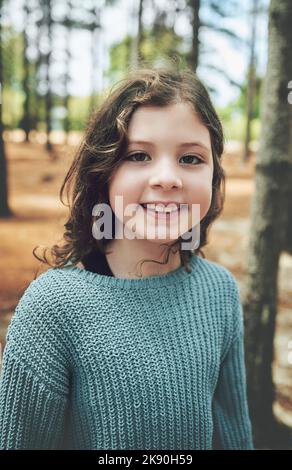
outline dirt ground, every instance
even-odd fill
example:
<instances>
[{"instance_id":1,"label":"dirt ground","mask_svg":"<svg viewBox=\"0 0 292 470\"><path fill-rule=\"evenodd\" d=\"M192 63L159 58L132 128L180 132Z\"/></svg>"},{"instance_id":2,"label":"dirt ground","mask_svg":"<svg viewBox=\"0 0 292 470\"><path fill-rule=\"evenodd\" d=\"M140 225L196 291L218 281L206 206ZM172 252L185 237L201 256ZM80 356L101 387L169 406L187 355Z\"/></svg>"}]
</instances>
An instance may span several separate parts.
<instances>
[{"instance_id":1,"label":"dirt ground","mask_svg":"<svg viewBox=\"0 0 292 470\"><path fill-rule=\"evenodd\" d=\"M37 143L6 142L9 178L9 203L14 215L12 218L0 221L1 256L0 261L0 341L4 346L7 328L19 299L35 275L37 269L47 270L32 256L32 249L37 245L49 246L61 240L67 212L67 208L59 201L59 190L77 146L54 145L57 157L56 161L51 160L41 144ZM227 267L235 276L242 291L246 268L246 261L249 233L251 199L254 189L255 154L252 154L248 164L242 165L239 147L230 143L223 157L223 164L226 174L226 198L224 212L214 224L210 232L209 243L204 250L206 257ZM280 263L279 282L279 309L275 342L274 378L277 391L277 400L275 404L275 412L279 419L292 427L292 284L292 258L287 255L282 255Z\"/></svg>"}]
</instances>

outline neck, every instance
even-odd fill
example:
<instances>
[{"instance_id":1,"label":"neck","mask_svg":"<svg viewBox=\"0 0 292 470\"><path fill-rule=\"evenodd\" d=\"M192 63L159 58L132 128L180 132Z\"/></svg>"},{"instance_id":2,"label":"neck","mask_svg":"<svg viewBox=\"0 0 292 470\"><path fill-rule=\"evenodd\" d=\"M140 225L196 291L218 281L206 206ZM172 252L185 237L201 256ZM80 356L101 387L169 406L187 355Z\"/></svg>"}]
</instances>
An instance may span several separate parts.
<instances>
[{"instance_id":1,"label":"neck","mask_svg":"<svg viewBox=\"0 0 292 470\"><path fill-rule=\"evenodd\" d=\"M123 238L125 239L116 239L110 242L106 249L106 255L107 261L115 277L128 278L139 278L148 276L163 275L175 270L181 266L180 255L178 251L174 254L171 250L170 252L167 264L159 264L152 261L141 263L144 259L157 261L161 263L164 259L168 246L155 243L142 239L136 239L130 240Z\"/></svg>"}]
</instances>

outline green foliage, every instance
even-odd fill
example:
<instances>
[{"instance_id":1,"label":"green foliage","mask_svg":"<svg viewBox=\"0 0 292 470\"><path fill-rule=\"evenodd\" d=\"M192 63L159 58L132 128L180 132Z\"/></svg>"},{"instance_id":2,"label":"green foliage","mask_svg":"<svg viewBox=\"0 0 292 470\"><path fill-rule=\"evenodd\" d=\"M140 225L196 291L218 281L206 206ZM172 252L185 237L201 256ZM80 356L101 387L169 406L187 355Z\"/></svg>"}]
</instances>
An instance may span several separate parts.
<instances>
[{"instance_id":1,"label":"green foliage","mask_svg":"<svg viewBox=\"0 0 292 470\"><path fill-rule=\"evenodd\" d=\"M88 117L89 113L90 97L77 97L71 96L69 99L69 103L70 129L73 130L84 130Z\"/></svg>"},{"instance_id":2,"label":"green foliage","mask_svg":"<svg viewBox=\"0 0 292 470\"><path fill-rule=\"evenodd\" d=\"M14 31L11 26L2 26L2 49L3 71L3 84L2 89L3 97L3 121L6 127L10 129L15 128L22 115L22 109L24 98L22 91L22 76L23 72L22 61L22 51L23 45L22 34Z\"/></svg>"},{"instance_id":3,"label":"green foliage","mask_svg":"<svg viewBox=\"0 0 292 470\"><path fill-rule=\"evenodd\" d=\"M156 34L153 34L151 30L143 30L143 38L141 44L141 54L145 63L149 63L152 66L159 66L172 59L177 60L179 57L179 60L182 65L186 65L186 53L184 50L184 41L182 37L177 35L173 30L163 25L162 24ZM127 35L120 43L113 45L110 51L110 65L105 74L111 84L116 82L124 77L125 71L129 69L130 65L131 37Z\"/></svg>"},{"instance_id":4,"label":"green foliage","mask_svg":"<svg viewBox=\"0 0 292 470\"><path fill-rule=\"evenodd\" d=\"M3 121L6 128L9 129L20 128L23 112L24 95L22 91L10 89L12 87L5 86L3 92ZM88 113L90 102L90 97L73 97L75 96L69 98L70 129L75 130L84 130L85 125L88 117ZM38 106L38 117L39 121L37 127L38 130L45 130L45 109L43 97L34 97L34 103L32 107ZM53 96L53 107L63 106L62 99L58 96ZM59 128L63 121L61 118L58 122L53 122L53 129Z\"/></svg>"},{"instance_id":5,"label":"green foliage","mask_svg":"<svg viewBox=\"0 0 292 470\"><path fill-rule=\"evenodd\" d=\"M3 120L6 127L11 129L22 125L24 98L22 83L24 71L23 66L23 33L15 31L12 27L4 25L2 38L4 83L3 92ZM165 12L161 12L156 17L151 28L143 27L141 42L141 56L145 65L154 66L164 65L171 61L177 61L182 67L187 66L187 56L190 46L186 38L178 35L165 19ZM133 38L127 35L122 41L112 46L110 53L110 65L105 75L109 83L108 89L95 99L97 106L108 93L112 85L122 79L131 65L131 48ZM243 140L245 131L246 93L247 81L241 86L239 98L219 111L228 138ZM32 123L39 129L45 129L45 112L44 97L37 96L36 63L29 63L29 73L30 101L29 106ZM69 97L69 106L70 130L84 130L88 119L91 102L91 97ZM252 125L252 139L258 138L259 132L259 121L260 95L262 79L257 76L257 83L255 101L254 119ZM216 0L209 5L214 14L227 16L222 4ZM63 107L63 102L61 97L53 95L53 107ZM58 128L63 124L64 118L58 118L52 123L54 128ZM117 0L106 0L107 6Z\"/></svg>"},{"instance_id":6,"label":"green foliage","mask_svg":"<svg viewBox=\"0 0 292 470\"><path fill-rule=\"evenodd\" d=\"M246 116L244 112L237 106L231 104L223 108L217 110L218 114L222 122L225 136L226 140L237 140L243 142L244 140L246 128ZM256 118L252 120L251 127L251 140L258 140L260 135L260 118Z\"/></svg>"},{"instance_id":7,"label":"green foliage","mask_svg":"<svg viewBox=\"0 0 292 470\"><path fill-rule=\"evenodd\" d=\"M130 61L130 48L131 38L127 35L123 41L112 46L110 50L110 65L109 69L105 73L105 77L108 78L111 83L115 83L121 79L122 79L124 75L124 71L128 68Z\"/></svg>"},{"instance_id":8,"label":"green foliage","mask_svg":"<svg viewBox=\"0 0 292 470\"><path fill-rule=\"evenodd\" d=\"M256 76L256 83L254 101L254 118L257 119L260 117L260 108L261 92L263 80L263 78L258 76L257 78ZM247 96L247 79L240 88L240 94L238 98L239 99L234 102L234 107L238 108L241 112L245 112L246 111L247 103L246 104Z\"/></svg>"},{"instance_id":9,"label":"green foliage","mask_svg":"<svg viewBox=\"0 0 292 470\"><path fill-rule=\"evenodd\" d=\"M247 87L247 81L241 86L239 97L234 101L223 108L217 110L219 115L223 122L225 133L227 139L244 141L246 128ZM263 80L261 77L256 77L256 87L254 99L254 113L251 125L251 140L258 140L260 133L260 113L261 91Z\"/></svg>"},{"instance_id":10,"label":"green foliage","mask_svg":"<svg viewBox=\"0 0 292 470\"><path fill-rule=\"evenodd\" d=\"M17 128L23 113L22 110L23 108L24 96L22 92L18 90L12 89L12 87L4 87L3 92L3 122L6 128L10 129Z\"/></svg>"},{"instance_id":11,"label":"green foliage","mask_svg":"<svg viewBox=\"0 0 292 470\"><path fill-rule=\"evenodd\" d=\"M22 33L15 32L11 26L3 26L2 39L3 68L3 79L5 84L15 90L20 90L23 72L22 56L23 46L23 38Z\"/></svg>"}]
</instances>

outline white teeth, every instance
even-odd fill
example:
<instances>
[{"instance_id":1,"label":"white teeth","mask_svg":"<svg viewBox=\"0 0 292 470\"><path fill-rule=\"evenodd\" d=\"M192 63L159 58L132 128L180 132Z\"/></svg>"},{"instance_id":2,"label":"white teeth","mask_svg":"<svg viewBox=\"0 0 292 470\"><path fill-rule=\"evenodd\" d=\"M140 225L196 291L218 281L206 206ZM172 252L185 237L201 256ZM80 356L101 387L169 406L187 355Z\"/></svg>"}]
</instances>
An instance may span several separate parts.
<instances>
[{"instance_id":1,"label":"white teeth","mask_svg":"<svg viewBox=\"0 0 292 470\"><path fill-rule=\"evenodd\" d=\"M161 213L167 213L176 212L178 211L178 207L174 207L173 203L172 206L170 203L170 207L165 207L161 204L157 205L153 204L145 204L144 206L149 209Z\"/></svg>"}]
</instances>

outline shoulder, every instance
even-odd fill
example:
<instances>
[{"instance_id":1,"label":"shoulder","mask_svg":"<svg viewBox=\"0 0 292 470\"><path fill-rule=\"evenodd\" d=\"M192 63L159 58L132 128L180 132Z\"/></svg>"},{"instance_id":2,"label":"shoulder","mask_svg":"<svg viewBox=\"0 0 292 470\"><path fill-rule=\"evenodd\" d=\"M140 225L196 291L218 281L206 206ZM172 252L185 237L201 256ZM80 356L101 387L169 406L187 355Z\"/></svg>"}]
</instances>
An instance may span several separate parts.
<instances>
[{"instance_id":1,"label":"shoulder","mask_svg":"<svg viewBox=\"0 0 292 470\"><path fill-rule=\"evenodd\" d=\"M20 299L17 305L7 330L4 354L17 360L23 367L31 371L45 383L49 383L63 393L65 385L65 378L69 369L70 357L69 343L65 326L65 319L62 313L61 303L58 294L61 290L59 286L60 282L58 278L58 273L54 272L54 269L49 269L47 272L42 274L36 279L31 282ZM59 382L55 380L57 375L64 378Z\"/></svg>"},{"instance_id":2,"label":"shoulder","mask_svg":"<svg viewBox=\"0 0 292 470\"><path fill-rule=\"evenodd\" d=\"M47 323L53 323L60 309L60 301L61 295L60 281L53 268L48 270L30 283L19 300L9 326L7 334L7 340L17 328L24 330L25 326L28 332L29 330L29 325L41 323L44 330Z\"/></svg>"},{"instance_id":3,"label":"shoulder","mask_svg":"<svg viewBox=\"0 0 292 470\"><path fill-rule=\"evenodd\" d=\"M32 318L36 321L39 317L43 322L51 316L56 315L60 307L62 296L62 290L60 275L55 269L51 268L30 283L20 298L11 321L11 327L19 321L23 322L25 318Z\"/></svg>"},{"instance_id":4,"label":"shoulder","mask_svg":"<svg viewBox=\"0 0 292 470\"><path fill-rule=\"evenodd\" d=\"M44 328L54 324L59 327L62 322L65 326L67 317L71 310L72 304L78 300L79 293L84 291L84 286L80 284L80 280L78 276L72 274L71 266L61 268L50 268L45 272L39 275L36 279L32 280L20 298L11 321L11 326L8 332L12 331L13 327L19 323L24 323L41 322Z\"/></svg>"},{"instance_id":5,"label":"shoulder","mask_svg":"<svg viewBox=\"0 0 292 470\"><path fill-rule=\"evenodd\" d=\"M46 311L50 311L52 315L56 314L61 307L66 303L66 298L69 298L69 293L76 290L75 278L69 274L70 270L65 268L49 268L47 271L39 275L36 279L32 280L20 298L18 306L30 307L32 306L37 309L37 311L40 315Z\"/></svg>"},{"instance_id":6,"label":"shoulder","mask_svg":"<svg viewBox=\"0 0 292 470\"><path fill-rule=\"evenodd\" d=\"M239 294L239 290L238 285L236 279L232 273L225 267L213 261L208 260L204 258L197 257L196 262L196 268L194 271L195 275L197 273L201 280L203 285L207 287L212 289L212 293L214 290L222 295L232 299L238 302Z\"/></svg>"},{"instance_id":7,"label":"shoulder","mask_svg":"<svg viewBox=\"0 0 292 470\"><path fill-rule=\"evenodd\" d=\"M65 308L66 302L64 301L66 290L62 284L61 274L59 269L51 268L30 283L19 300L7 330L6 341L14 344L17 349L23 348L24 352L30 345L32 349L35 341L41 347L46 342L56 342L64 339Z\"/></svg>"},{"instance_id":8,"label":"shoulder","mask_svg":"<svg viewBox=\"0 0 292 470\"><path fill-rule=\"evenodd\" d=\"M60 338L65 342L65 335L70 334L70 316L76 309L79 306L80 294L85 295L84 286L78 276L72 274L70 266L63 268L50 268L45 272L41 274L30 283L19 300L7 331L7 340L12 339L21 334L32 337L33 333L36 338L37 332L41 335L46 334L55 339Z\"/></svg>"},{"instance_id":9,"label":"shoulder","mask_svg":"<svg viewBox=\"0 0 292 470\"><path fill-rule=\"evenodd\" d=\"M243 311L241 303L239 287L235 276L225 267L215 262L210 261L203 258L198 258L197 263L197 272L200 279L200 287L205 296L206 304L212 307L216 315L216 321L223 332L224 338L224 343L227 349L230 344L243 333ZM194 274L194 280L197 281L195 269Z\"/></svg>"}]
</instances>

